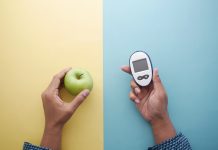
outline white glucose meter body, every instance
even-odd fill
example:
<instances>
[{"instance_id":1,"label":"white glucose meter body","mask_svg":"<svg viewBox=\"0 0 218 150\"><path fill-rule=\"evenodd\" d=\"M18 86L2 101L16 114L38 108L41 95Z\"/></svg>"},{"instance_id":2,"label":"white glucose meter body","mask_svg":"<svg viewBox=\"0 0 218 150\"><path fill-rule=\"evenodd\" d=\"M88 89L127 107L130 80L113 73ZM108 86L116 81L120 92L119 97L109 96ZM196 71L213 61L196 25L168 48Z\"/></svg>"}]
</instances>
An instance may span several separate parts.
<instances>
[{"instance_id":1,"label":"white glucose meter body","mask_svg":"<svg viewBox=\"0 0 218 150\"><path fill-rule=\"evenodd\" d=\"M141 86L146 86L151 82L153 74L153 70L151 61L149 55L143 51L135 51L130 57L129 63L131 70L132 75L137 84Z\"/></svg>"}]
</instances>

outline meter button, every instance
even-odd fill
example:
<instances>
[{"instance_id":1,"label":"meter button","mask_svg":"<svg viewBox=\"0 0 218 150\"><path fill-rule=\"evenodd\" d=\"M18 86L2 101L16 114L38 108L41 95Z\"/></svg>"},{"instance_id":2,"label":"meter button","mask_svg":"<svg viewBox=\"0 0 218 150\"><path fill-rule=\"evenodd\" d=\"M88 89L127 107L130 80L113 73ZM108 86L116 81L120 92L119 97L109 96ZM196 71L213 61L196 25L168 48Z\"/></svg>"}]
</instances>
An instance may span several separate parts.
<instances>
[{"instance_id":1,"label":"meter button","mask_svg":"<svg viewBox=\"0 0 218 150\"><path fill-rule=\"evenodd\" d=\"M143 78L143 76L138 76L137 78L138 80L142 80Z\"/></svg>"},{"instance_id":2,"label":"meter button","mask_svg":"<svg viewBox=\"0 0 218 150\"><path fill-rule=\"evenodd\" d=\"M149 75L144 75L144 79L148 79Z\"/></svg>"},{"instance_id":3,"label":"meter button","mask_svg":"<svg viewBox=\"0 0 218 150\"><path fill-rule=\"evenodd\" d=\"M145 75L143 76L138 76L137 79L140 80L144 79L148 79L149 75Z\"/></svg>"}]
</instances>

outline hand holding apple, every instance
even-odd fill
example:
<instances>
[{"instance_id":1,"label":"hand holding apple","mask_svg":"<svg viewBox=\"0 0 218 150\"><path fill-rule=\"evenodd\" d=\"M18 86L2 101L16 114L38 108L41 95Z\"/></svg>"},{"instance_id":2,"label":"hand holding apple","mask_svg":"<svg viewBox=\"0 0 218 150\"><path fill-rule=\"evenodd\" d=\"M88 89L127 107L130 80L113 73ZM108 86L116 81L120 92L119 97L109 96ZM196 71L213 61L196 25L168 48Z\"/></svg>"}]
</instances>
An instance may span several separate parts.
<instances>
[{"instance_id":1,"label":"hand holding apple","mask_svg":"<svg viewBox=\"0 0 218 150\"><path fill-rule=\"evenodd\" d=\"M87 71L83 69L73 69L69 70L66 74L64 78L64 85L67 91L71 93L72 95L76 95L82 91L82 90L87 89L90 91L92 90L93 86L93 81L91 76L88 71Z\"/></svg>"},{"instance_id":2,"label":"hand holding apple","mask_svg":"<svg viewBox=\"0 0 218 150\"><path fill-rule=\"evenodd\" d=\"M51 149L56 150L60 150L61 148L61 137L62 129L65 123L70 119L73 114L84 100L87 98L92 87L91 81L89 84L85 84L86 80L91 78L86 78L85 74L79 77L85 77L86 79L82 82L82 86L78 86L73 84L73 89L75 86L76 91L73 91L73 94L77 94L73 100L69 103L64 102L59 96L59 88L62 80L67 72L71 70L71 68L66 68L54 76L51 82L45 91L41 94L42 99L45 117L45 127L44 132L41 143L41 146L50 148ZM78 73L86 73L82 71ZM69 81L67 80L68 76L67 75L66 81ZM69 75L71 75L71 71L70 73Z\"/></svg>"}]
</instances>

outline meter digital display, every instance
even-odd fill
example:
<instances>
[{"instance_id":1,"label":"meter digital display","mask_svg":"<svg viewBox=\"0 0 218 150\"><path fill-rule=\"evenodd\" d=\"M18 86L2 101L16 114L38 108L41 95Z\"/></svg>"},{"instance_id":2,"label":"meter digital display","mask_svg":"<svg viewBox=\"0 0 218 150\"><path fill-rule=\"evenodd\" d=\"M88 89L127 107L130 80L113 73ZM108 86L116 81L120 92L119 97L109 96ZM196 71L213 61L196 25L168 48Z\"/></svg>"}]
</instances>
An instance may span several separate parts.
<instances>
[{"instance_id":1,"label":"meter digital display","mask_svg":"<svg viewBox=\"0 0 218 150\"><path fill-rule=\"evenodd\" d=\"M147 61L146 59L139 59L141 60L133 61L134 72L139 72L144 70L148 70L148 66Z\"/></svg>"}]
</instances>

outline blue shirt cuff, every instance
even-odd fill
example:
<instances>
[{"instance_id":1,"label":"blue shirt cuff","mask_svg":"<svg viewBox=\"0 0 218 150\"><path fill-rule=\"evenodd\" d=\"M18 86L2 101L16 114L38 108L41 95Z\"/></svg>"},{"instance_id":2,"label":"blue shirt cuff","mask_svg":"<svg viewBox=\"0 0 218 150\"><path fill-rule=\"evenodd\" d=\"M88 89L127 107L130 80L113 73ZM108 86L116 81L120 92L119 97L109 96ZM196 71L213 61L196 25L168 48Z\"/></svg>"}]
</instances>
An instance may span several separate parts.
<instances>
[{"instance_id":1,"label":"blue shirt cuff","mask_svg":"<svg viewBox=\"0 0 218 150\"><path fill-rule=\"evenodd\" d=\"M189 141L188 143L188 139L181 133L178 134L174 137L165 141L160 144L158 144L152 147L148 148L148 150L192 150Z\"/></svg>"},{"instance_id":2,"label":"blue shirt cuff","mask_svg":"<svg viewBox=\"0 0 218 150\"><path fill-rule=\"evenodd\" d=\"M24 150L52 150L50 149L45 147L41 147L33 145L27 142L24 142L23 149Z\"/></svg>"}]
</instances>

